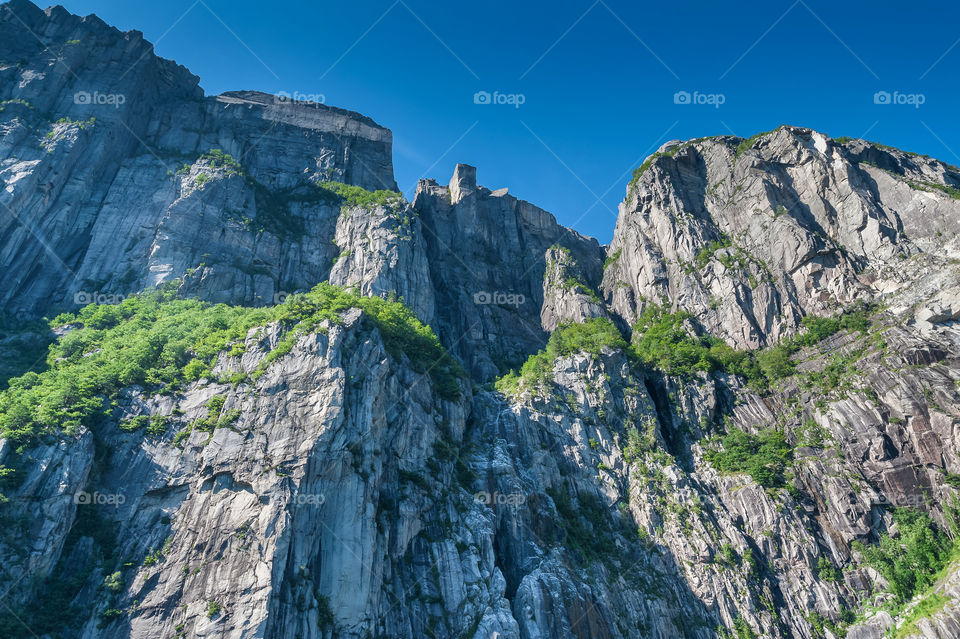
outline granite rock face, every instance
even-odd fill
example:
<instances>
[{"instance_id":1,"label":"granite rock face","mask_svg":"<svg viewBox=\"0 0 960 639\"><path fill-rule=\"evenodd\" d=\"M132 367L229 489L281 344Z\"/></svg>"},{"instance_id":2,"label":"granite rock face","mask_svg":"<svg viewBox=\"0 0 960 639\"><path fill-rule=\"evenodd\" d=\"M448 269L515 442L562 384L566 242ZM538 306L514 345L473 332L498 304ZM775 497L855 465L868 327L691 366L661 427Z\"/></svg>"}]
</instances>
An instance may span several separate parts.
<instances>
[{"instance_id":1,"label":"granite rock face","mask_svg":"<svg viewBox=\"0 0 960 639\"><path fill-rule=\"evenodd\" d=\"M363 295L402 299L469 372L456 399L436 390L429 375L386 348L383 335L359 308L298 337L289 352L276 353L287 329L276 322L248 331L242 348L222 352L211 375L176 392L127 387L101 424L20 447L0 438L0 465L15 472L0 475L0 561L9 584L3 603L29 622L53 600L63 611L41 636L125 639L170 637L576 639L762 637L835 638L850 620L845 611L886 601L885 582L856 548L893 529L893 507L919 507L946 529L960 474L960 170L941 162L858 140L833 139L808 129L787 126L746 140L726 136L666 144L644 164L628 187L610 248L562 226L545 210L477 182L477 168L458 163L448 184L422 180L411 203L394 191L390 132L357 113L245 91L206 98L189 71L156 55L138 32L121 33L99 20L16 0L0 7L0 194L1 351L11 371L17 354L48 339L69 339L69 325L46 337L32 318L58 309L107 302L175 280L181 294L231 304L268 305L322 282L355 288ZM614 347L558 356L541 384L500 392L490 381L538 351L561 325L608 318L630 338L632 321L653 304L687 311L710 334L742 349L774 345L800 331L802 317L835 314L861 301L876 303L868 332L843 330L792 355L796 370L765 391L721 371L669 375ZM774 428L782 432L794 456L784 486L762 486L748 473L720 473L708 459L718 437L735 429L756 433ZM960 627L960 573L951 566L933 589L946 603L916 623L923 637L953 637ZM905 620L882 611L846 629L846 637L876 639ZM148 434L123 428L136 415L167 418L167 430ZM264 373L229 383L232 373Z\"/></svg>"},{"instance_id":2,"label":"granite rock face","mask_svg":"<svg viewBox=\"0 0 960 639\"><path fill-rule=\"evenodd\" d=\"M0 302L10 311L45 311L52 304L67 307L100 294L115 299L154 284L194 273L188 292L223 301L272 304L275 295L311 286L327 277L337 251L332 242L339 208L316 194L312 183L329 179L374 189L394 189L391 133L368 118L349 111L246 91L205 98L196 77L171 61L157 57L139 32L120 32L93 16L79 18L57 6L44 12L26 1L13 1L0 8L0 158L0 177L6 186L0 194L0 236L3 240L0 268L14 276L0 295ZM217 148L232 156L241 166L213 169L205 155Z\"/></svg>"},{"instance_id":3,"label":"granite rock face","mask_svg":"<svg viewBox=\"0 0 960 639\"><path fill-rule=\"evenodd\" d=\"M624 318L632 321L648 304L663 304L692 311L709 330L737 346L751 348L772 343L791 333L805 314L822 315L860 299L870 299L905 282L896 276L900 263L921 252L950 258L960 249L955 237L960 229L960 202L945 189L960 186L960 170L945 163L858 141L837 141L807 128L784 127L748 140L725 136L667 144L645 164L628 188L609 253L617 258L605 273L603 286L607 301Z\"/></svg>"},{"instance_id":4,"label":"granite rock face","mask_svg":"<svg viewBox=\"0 0 960 639\"><path fill-rule=\"evenodd\" d=\"M430 270L438 308L446 310L432 324L442 339L479 380L486 380L518 364L546 341L546 334L541 326L541 308L544 302L544 284L548 250L554 247L567 252L583 272L588 285L596 286L599 282L604 254L597 241L558 224L552 215L529 203L511 196L503 189L492 191L477 184L475 167L459 164L447 187L427 179L419 183L413 205L420 218L430 259Z\"/></svg>"}]
</instances>

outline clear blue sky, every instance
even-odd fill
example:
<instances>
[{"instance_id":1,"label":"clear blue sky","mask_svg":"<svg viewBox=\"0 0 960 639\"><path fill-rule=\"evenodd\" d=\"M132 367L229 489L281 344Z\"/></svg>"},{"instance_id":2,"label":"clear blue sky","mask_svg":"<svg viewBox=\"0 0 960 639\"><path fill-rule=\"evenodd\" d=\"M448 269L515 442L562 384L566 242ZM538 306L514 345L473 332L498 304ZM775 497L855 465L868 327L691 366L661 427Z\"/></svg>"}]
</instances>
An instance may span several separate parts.
<instances>
[{"instance_id":1,"label":"clear blue sky","mask_svg":"<svg viewBox=\"0 0 960 639\"><path fill-rule=\"evenodd\" d=\"M393 130L396 178L408 196L421 175L446 183L456 161L477 165L479 182L491 188L509 187L511 192L554 213L561 222L608 243L630 171L665 140L730 133L745 136L786 123L812 127L832 135L863 137L960 164L960 87L960 4L953 2L850 1L690 2L565 1L550 3L489 0L478 4L419 0L336 2L216 0L167 0L147 3L112 0L64 0L63 5L76 14L95 13L121 29L140 29L161 54L191 68L208 94L237 89L324 95L327 104L360 111ZM523 104L474 104L474 93L522 94ZM875 104L874 94L884 90L907 104ZM688 92L706 104L675 104L674 94Z\"/></svg>"}]
</instances>

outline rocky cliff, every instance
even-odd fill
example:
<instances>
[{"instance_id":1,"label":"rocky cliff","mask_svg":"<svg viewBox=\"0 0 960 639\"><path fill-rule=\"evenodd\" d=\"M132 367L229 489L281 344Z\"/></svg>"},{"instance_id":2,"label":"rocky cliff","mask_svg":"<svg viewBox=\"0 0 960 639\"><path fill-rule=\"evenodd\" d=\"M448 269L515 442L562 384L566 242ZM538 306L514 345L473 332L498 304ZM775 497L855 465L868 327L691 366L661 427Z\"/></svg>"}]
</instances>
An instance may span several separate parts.
<instances>
[{"instance_id":1,"label":"rocky cliff","mask_svg":"<svg viewBox=\"0 0 960 639\"><path fill-rule=\"evenodd\" d=\"M960 470L960 170L942 161L788 125L744 140L728 136L667 143L638 168L628 186L610 247L578 234L535 205L478 184L476 168L460 163L447 184L422 180L411 203L394 190L390 131L354 112L246 91L206 97L189 71L155 55L139 33L117 31L98 19L16 0L0 6L0 248L3 378L0 394L0 635L13 637L540 638L955 637L960 631L960 572L956 571Z\"/></svg>"}]
</instances>

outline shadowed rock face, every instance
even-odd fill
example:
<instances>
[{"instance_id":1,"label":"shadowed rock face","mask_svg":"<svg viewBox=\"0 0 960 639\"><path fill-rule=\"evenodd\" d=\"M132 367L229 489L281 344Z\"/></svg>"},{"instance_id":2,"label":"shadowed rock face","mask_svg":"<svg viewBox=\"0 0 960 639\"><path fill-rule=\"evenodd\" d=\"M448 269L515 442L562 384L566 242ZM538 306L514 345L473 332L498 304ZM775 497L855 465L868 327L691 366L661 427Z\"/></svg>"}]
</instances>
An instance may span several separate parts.
<instances>
[{"instance_id":1,"label":"shadowed rock face","mask_svg":"<svg viewBox=\"0 0 960 639\"><path fill-rule=\"evenodd\" d=\"M836 140L805 128L783 127L750 140L721 137L665 144L628 187L610 248L578 234L535 205L478 184L476 168L459 163L447 185L421 180L412 203L388 192L350 201L316 185L328 181L392 192L391 133L360 114L246 91L206 98L188 70L156 56L139 34L19 0L0 6L0 289L0 305L29 315L87 302L78 292L122 296L178 279L182 294L237 304L270 304L325 280L373 296L401 298L469 371L458 398L436 392L429 375L386 348L384 337L359 309L351 309L277 353L285 328L277 323L250 330L240 345L220 354L211 376L173 393L133 386L123 390L100 423L23 447L0 438L0 465L15 469L15 482L0 474L0 562L12 587L3 601L46 636L122 639L184 636L287 639L392 637L625 639L629 637L714 639L722 630L749 627L758 637L827 637L845 610L884 600L885 583L854 547L892 529L891 505L919 507L945 528L960 472L960 243L960 173L954 166L862 141ZM705 331L744 349L775 343L797 332L801 317L836 313L860 299L879 303L868 333L842 331L793 355L797 370L761 395L724 372L669 376L609 346L556 358L544 383L506 396L486 383L539 350L559 325L606 317L624 330L651 303L686 310ZM705 453L732 428L756 434L773 426L783 433L793 455L782 486L763 488L750 474L718 472ZM949 570L937 587L951 602L920 625L927 636L955 636L960 626L958 572ZM0 352L14 356L40 329L2 325ZM847 637L878 639L896 620L883 612L850 629ZM216 396L233 421L223 428L192 429ZM167 417L167 433L148 436L124 427L134 415ZM25 635L16 619L0 614L0 634ZM39 613L52 599L67 612L55 624ZM124 496L120 503L83 503L77 495Z\"/></svg>"},{"instance_id":2,"label":"shadowed rock face","mask_svg":"<svg viewBox=\"0 0 960 639\"><path fill-rule=\"evenodd\" d=\"M413 206L421 221L424 241L430 255L430 267L440 313L435 325L441 337L479 379L486 380L520 363L547 340L539 319L544 296L545 257L551 246L561 247L572 255L594 286L599 280L603 256L599 243L558 224L552 215L529 203L507 194L505 189L493 191L477 185L475 167L458 164L448 186L444 187L429 179L419 182Z\"/></svg>"}]
</instances>

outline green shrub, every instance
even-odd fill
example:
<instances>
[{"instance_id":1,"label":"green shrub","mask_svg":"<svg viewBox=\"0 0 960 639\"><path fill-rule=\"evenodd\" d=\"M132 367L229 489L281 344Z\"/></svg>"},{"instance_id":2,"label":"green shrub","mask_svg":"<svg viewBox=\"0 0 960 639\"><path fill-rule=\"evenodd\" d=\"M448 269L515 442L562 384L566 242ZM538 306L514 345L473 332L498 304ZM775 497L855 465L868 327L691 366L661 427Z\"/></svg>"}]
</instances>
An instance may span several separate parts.
<instances>
[{"instance_id":1,"label":"green shrub","mask_svg":"<svg viewBox=\"0 0 960 639\"><path fill-rule=\"evenodd\" d=\"M739 143L735 150L735 157L738 157L752 149L756 143L758 141L763 137L779 129L780 127L769 131L761 132L743 140Z\"/></svg>"},{"instance_id":2,"label":"green shrub","mask_svg":"<svg viewBox=\"0 0 960 639\"><path fill-rule=\"evenodd\" d=\"M298 335L316 331L322 322L341 323L340 313L354 307L364 310L368 319L379 330L388 352L396 358L405 354L414 370L429 375L441 397L452 398L459 396L463 368L445 351L435 334L400 303L361 295L329 284L320 284L308 293L292 296L276 307L253 308L213 305L193 299L176 299L172 287L131 297L116 305L90 305L73 314L61 314L52 323L57 326L69 324L78 326L49 347L46 371L31 372L10 380L10 387L0 393L0 435L22 445L43 434L59 433L74 434L80 426L94 427L109 413L109 405L123 388L136 384L156 391L172 391L197 378L208 374L218 355L234 343L244 339L249 329L276 321L287 331L287 351ZM124 425L133 431L147 425L143 419ZM161 422L156 422L153 434L161 429Z\"/></svg>"},{"instance_id":3,"label":"green shrub","mask_svg":"<svg viewBox=\"0 0 960 639\"><path fill-rule=\"evenodd\" d=\"M237 160L230 155L224 152L220 149L213 149L200 156L199 160L206 160L211 167L218 168L224 168L228 169L226 174L229 175L243 173L242 167Z\"/></svg>"},{"instance_id":4,"label":"green shrub","mask_svg":"<svg viewBox=\"0 0 960 639\"><path fill-rule=\"evenodd\" d=\"M552 333L544 350L530 356L522 366L519 373L512 371L499 378L494 384L498 391L514 396L522 387L529 389L541 389L552 377L553 364L557 358L583 352L597 357L604 348L619 349L627 349L627 343L614 324L607 318L594 318L582 323L563 323Z\"/></svg>"},{"instance_id":5,"label":"green shrub","mask_svg":"<svg viewBox=\"0 0 960 639\"><path fill-rule=\"evenodd\" d=\"M948 536L936 526L927 513L909 508L898 508L893 511L893 519L897 529L896 537L887 532L882 535L878 544L869 546L854 542L854 548L863 554L866 563L879 572L888 583L889 590L896 598L896 603L902 605L909 601L917 594L934 583L938 572L947 565L955 553L954 544Z\"/></svg>"},{"instance_id":6,"label":"green shrub","mask_svg":"<svg viewBox=\"0 0 960 639\"><path fill-rule=\"evenodd\" d=\"M778 345L776 346L758 351L755 355L756 362L766 379L770 381L775 381L792 375L795 371L795 365L790 356L793 351L789 345Z\"/></svg>"},{"instance_id":7,"label":"green shrub","mask_svg":"<svg viewBox=\"0 0 960 639\"><path fill-rule=\"evenodd\" d=\"M783 433L772 428L753 435L738 428L733 428L721 438L709 442L703 457L720 472L725 474L738 473L746 473L760 485L768 489L779 488L785 486L785 470L792 464L793 456L791 448L787 443Z\"/></svg>"},{"instance_id":8,"label":"green shrub","mask_svg":"<svg viewBox=\"0 0 960 639\"><path fill-rule=\"evenodd\" d=\"M343 205L368 209L378 206L395 207L400 204L402 196L399 192L388 190L382 190L370 191L362 187L334 181L322 181L318 186L332 193Z\"/></svg>"},{"instance_id":9,"label":"green shrub","mask_svg":"<svg viewBox=\"0 0 960 639\"><path fill-rule=\"evenodd\" d=\"M120 424L120 430L131 432L138 430L147 426L150 420L149 416L145 415L139 415L128 420L126 420Z\"/></svg>"},{"instance_id":10,"label":"green shrub","mask_svg":"<svg viewBox=\"0 0 960 639\"><path fill-rule=\"evenodd\" d=\"M151 436L158 437L165 434L169 426L170 418L166 416L158 415L153 415L150 419L150 426L146 429L146 433Z\"/></svg>"},{"instance_id":11,"label":"green shrub","mask_svg":"<svg viewBox=\"0 0 960 639\"><path fill-rule=\"evenodd\" d=\"M695 258L695 262L698 267L702 269L709 263L715 253L720 250L732 246L731 240L727 236L723 236L719 239L711 242L704 246L697 254Z\"/></svg>"},{"instance_id":12,"label":"green shrub","mask_svg":"<svg viewBox=\"0 0 960 639\"><path fill-rule=\"evenodd\" d=\"M818 558L816 569L818 577L822 580L830 582L836 582L840 580L842 576L840 569L835 566L832 561L825 557L822 556Z\"/></svg>"},{"instance_id":13,"label":"green shrub","mask_svg":"<svg viewBox=\"0 0 960 639\"><path fill-rule=\"evenodd\" d=\"M922 635L918 624L920 620L929 618L943 609L952 599L947 595L935 592L931 592L913 606L903 620L901 625L892 630L889 639L903 639L907 637Z\"/></svg>"},{"instance_id":14,"label":"green shrub","mask_svg":"<svg viewBox=\"0 0 960 639\"><path fill-rule=\"evenodd\" d=\"M563 289L566 291L578 292L588 296L595 304L602 304L602 301L597 291L582 281L571 275L569 275L563 279Z\"/></svg>"},{"instance_id":15,"label":"green shrub","mask_svg":"<svg viewBox=\"0 0 960 639\"><path fill-rule=\"evenodd\" d=\"M104 586L109 590L113 592L118 592L122 590L124 585L123 577L121 572L117 571L107 576L104 580Z\"/></svg>"},{"instance_id":16,"label":"green shrub","mask_svg":"<svg viewBox=\"0 0 960 639\"><path fill-rule=\"evenodd\" d=\"M698 371L714 371L717 365L710 357L711 340L694 335L685 325L686 321L692 317L689 313L681 312L671 313L659 306L648 306L642 313L633 327L633 353L645 364L658 368L669 374L688 375Z\"/></svg>"},{"instance_id":17,"label":"green shrub","mask_svg":"<svg viewBox=\"0 0 960 639\"><path fill-rule=\"evenodd\" d=\"M678 145L662 152L658 151L649 156L632 174L631 180L628 184L628 193L632 191L642 175L653 163L656 160L661 157L672 157L686 145Z\"/></svg>"},{"instance_id":18,"label":"green shrub","mask_svg":"<svg viewBox=\"0 0 960 639\"><path fill-rule=\"evenodd\" d=\"M607 256L605 260L603 265L603 269L605 270L618 261L622 253L622 249L618 249L618 250L611 254Z\"/></svg>"}]
</instances>

